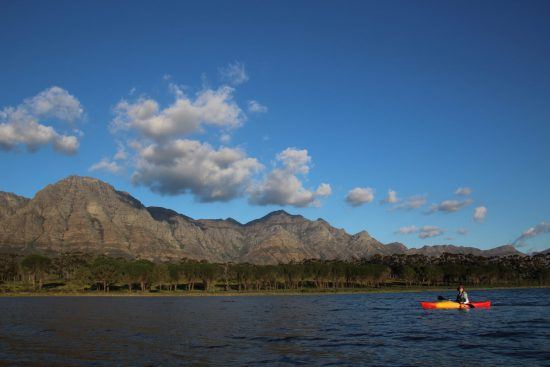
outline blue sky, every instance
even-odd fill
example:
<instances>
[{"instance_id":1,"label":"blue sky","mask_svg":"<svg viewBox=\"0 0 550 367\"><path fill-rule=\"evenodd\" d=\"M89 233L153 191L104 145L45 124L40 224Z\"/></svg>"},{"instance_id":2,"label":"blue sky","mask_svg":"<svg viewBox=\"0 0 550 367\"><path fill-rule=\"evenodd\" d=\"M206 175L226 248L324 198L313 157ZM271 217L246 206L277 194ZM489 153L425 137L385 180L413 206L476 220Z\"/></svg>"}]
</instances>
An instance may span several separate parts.
<instances>
[{"instance_id":1,"label":"blue sky","mask_svg":"<svg viewBox=\"0 0 550 367\"><path fill-rule=\"evenodd\" d=\"M0 124L0 189L32 197L41 187L72 174L95 176L134 195L146 205L166 206L196 218L232 217L244 223L281 207L312 219L320 217L352 233L365 230L383 242L401 241L410 247L447 243L488 248L514 242L526 252L550 247L550 101L550 5L547 1L449 2L415 1L368 2L364 1L214 2L28 2L5 1L0 6ZM396 191L395 203L381 203L390 189Z\"/></svg>"}]
</instances>

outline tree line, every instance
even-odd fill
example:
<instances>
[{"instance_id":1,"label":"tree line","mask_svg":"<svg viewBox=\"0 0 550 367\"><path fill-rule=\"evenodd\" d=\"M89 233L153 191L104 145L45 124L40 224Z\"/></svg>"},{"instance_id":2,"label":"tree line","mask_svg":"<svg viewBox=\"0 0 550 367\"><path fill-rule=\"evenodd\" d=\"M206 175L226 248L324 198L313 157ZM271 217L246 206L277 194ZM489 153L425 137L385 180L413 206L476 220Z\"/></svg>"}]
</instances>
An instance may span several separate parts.
<instances>
[{"instance_id":1,"label":"tree line","mask_svg":"<svg viewBox=\"0 0 550 367\"><path fill-rule=\"evenodd\" d=\"M429 257L422 255L398 255L384 256L376 255L367 259L340 261L309 260L275 265L263 265L228 263L212 263L187 259L170 262L154 262L144 259L129 259L73 252L49 256L34 254L23 256L12 254L0 254L0 291L7 292L17 290L41 290L45 289L92 291L141 291L266 291L315 289L319 290L394 287L420 287L451 286L460 283L470 286L539 286L550 285L550 255L493 257L489 258L470 255L444 254L438 257Z\"/></svg>"}]
</instances>

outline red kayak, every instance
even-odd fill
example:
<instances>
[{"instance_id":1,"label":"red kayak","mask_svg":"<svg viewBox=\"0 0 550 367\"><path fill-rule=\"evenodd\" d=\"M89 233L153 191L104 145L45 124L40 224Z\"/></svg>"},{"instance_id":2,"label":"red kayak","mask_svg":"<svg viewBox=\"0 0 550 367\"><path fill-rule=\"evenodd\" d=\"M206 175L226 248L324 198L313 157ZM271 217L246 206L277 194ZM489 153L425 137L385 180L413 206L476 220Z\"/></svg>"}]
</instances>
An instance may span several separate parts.
<instances>
[{"instance_id":1,"label":"red kayak","mask_svg":"<svg viewBox=\"0 0 550 367\"><path fill-rule=\"evenodd\" d=\"M478 308L491 308L491 301L471 302L468 304L462 304L457 302L445 300L444 301L430 302L421 302L422 308L425 309L455 309Z\"/></svg>"}]
</instances>

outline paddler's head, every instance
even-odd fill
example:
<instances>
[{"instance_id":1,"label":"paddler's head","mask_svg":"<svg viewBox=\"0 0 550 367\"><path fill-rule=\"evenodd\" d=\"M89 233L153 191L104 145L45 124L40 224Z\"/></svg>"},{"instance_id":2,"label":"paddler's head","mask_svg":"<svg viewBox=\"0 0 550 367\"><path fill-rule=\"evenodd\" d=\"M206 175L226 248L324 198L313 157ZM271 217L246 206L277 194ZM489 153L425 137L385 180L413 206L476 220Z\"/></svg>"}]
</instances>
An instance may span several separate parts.
<instances>
[{"instance_id":1,"label":"paddler's head","mask_svg":"<svg viewBox=\"0 0 550 367\"><path fill-rule=\"evenodd\" d=\"M465 286L461 285L456 289L460 292L464 292L464 287Z\"/></svg>"}]
</instances>

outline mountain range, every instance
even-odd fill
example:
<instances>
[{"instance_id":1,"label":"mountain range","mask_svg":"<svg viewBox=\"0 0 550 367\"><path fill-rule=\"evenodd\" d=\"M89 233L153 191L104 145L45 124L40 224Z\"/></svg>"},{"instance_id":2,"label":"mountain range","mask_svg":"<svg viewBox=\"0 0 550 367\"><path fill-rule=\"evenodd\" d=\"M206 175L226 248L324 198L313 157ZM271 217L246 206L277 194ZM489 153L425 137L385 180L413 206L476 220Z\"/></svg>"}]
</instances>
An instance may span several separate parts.
<instances>
[{"instance_id":1,"label":"mountain range","mask_svg":"<svg viewBox=\"0 0 550 367\"><path fill-rule=\"evenodd\" d=\"M503 246L488 250L450 245L428 246L417 249L409 249L401 243L383 244L364 231L352 235L341 229L335 228L323 219L309 220L300 215L293 215L281 210L272 212L259 219L243 224L231 218L223 219L194 219L169 209L158 207L145 207L141 202L125 192L119 191L103 181L91 177L70 176L41 190L31 199L0 191L0 250L23 252L39 251L44 252L79 251L162 260L176 259L183 257L214 262L246 262L260 264L271 264L310 259L348 259L369 257L376 254L419 254L438 256L445 252L489 256L524 255L512 246Z\"/></svg>"}]
</instances>

